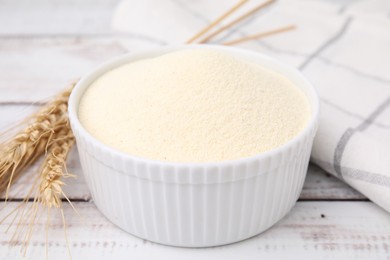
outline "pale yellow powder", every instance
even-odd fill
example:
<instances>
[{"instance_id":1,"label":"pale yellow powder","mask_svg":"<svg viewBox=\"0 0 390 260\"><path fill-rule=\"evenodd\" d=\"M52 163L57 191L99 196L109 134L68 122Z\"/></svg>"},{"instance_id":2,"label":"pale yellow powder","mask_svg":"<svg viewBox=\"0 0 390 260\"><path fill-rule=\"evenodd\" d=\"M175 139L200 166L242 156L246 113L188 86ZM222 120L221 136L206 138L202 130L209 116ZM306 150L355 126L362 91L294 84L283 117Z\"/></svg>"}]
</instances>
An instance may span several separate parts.
<instances>
[{"instance_id":1,"label":"pale yellow powder","mask_svg":"<svg viewBox=\"0 0 390 260\"><path fill-rule=\"evenodd\" d=\"M310 117L309 103L303 93L285 77L255 64L249 63L221 52L213 50L198 50L178 51L151 59L126 64L108 72L96 80L87 90L81 100L79 111L79 118L84 127L97 139L114 148L132 155L153 159L176 162L204 162L229 160L252 156L282 145L298 134L306 125Z\"/></svg>"}]
</instances>

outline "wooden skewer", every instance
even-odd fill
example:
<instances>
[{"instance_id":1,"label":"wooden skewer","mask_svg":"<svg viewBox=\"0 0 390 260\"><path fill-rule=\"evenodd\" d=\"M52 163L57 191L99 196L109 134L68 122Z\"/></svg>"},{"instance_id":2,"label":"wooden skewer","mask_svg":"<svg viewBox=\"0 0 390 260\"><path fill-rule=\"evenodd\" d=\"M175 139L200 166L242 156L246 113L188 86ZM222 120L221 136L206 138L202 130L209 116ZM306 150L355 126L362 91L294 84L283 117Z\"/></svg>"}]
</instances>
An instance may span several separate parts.
<instances>
[{"instance_id":1,"label":"wooden skewer","mask_svg":"<svg viewBox=\"0 0 390 260\"><path fill-rule=\"evenodd\" d=\"M271 4L277 0L269 0L265 2L252 9L234 20L226 25L222 27L200 41L199 43L203 43L207 42L214 37L232 26L238 23L257 12Z\"/></svg>"},{"instance_id":2,"label":"wooden skewer","mask_svg":"<svg viewBox=\"0 0 390 260\"><path fill-rule=\"evenodd\" d=\"M197 39L202 36L211 29L213 28L226 18L237 10L242 6L250 0L240 0L240 1L227 11L203 29L200 31L186 42L187 43L189 44L193 42Z\"/></svg>"},{"instance_id":3,"label":"wooden skewer","mask_svg":"<svg viewBox=\"0 0 390 260\"><path fill-rule=\"evenodd\" d=\"M265 37L280 33L292 30L296 28L296 26L294 25L290 25L288 26L276 29L269 31L256 34L247 36L245 37L230 41L222 43L222 45L232 45L256 39L264 38Z\"/></svg>"}]
</instances>

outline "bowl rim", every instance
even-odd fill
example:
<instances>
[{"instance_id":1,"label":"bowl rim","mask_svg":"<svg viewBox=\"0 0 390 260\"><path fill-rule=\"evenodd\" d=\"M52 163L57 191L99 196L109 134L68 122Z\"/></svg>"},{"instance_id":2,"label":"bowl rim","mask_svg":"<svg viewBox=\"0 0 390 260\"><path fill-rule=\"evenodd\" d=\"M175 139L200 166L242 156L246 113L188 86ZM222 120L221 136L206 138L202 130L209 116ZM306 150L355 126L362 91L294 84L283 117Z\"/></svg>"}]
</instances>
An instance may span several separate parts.
<instances>
[{"instance_id":1,"label":"bowl rim","mask_svg":"<svg viewBox=\"0 0 390 260\"><path fill-rule=\"evenodd\" d=\"M108 61L104 63L92 70L78 81L71 93L68 103L68 112L69 118L72 128L77 128L77 131L81 133L83 137L96 146L101 150L108 152L115 156L120 157L124 160L130 160L148 164L157 164L163 167L220 167L226 165L245 164L275 156L286 150L288 150L297 144L303 138L312 132L316 132L318 126L319 108L319 98L316 90L303 74L295 68L287 64L276 59L260 53L235 47L205 44L183 44L181 45L173 45L156 47L151 49L126 54ZM305 87L310 93L305 95L309 101L311 108L311 117L305 128L294 137L282 145L267 151L247 157L229 160L206 162L183 162L165 161L132 155L121 151L103 143L88 132L80 122L78 116L78 109L80 101L86 89L90 86L93 81L106 72L127 63L146 58L150 58L158 56L174 51L184 50L185 49L210 49L221 50L239 56L250 56L255 57L251 60L256 61L261 60L286 72L284 76L293 81L297 85L295 81L290 78L293 76L300 80Z\"/></svg>"}]
</instances>

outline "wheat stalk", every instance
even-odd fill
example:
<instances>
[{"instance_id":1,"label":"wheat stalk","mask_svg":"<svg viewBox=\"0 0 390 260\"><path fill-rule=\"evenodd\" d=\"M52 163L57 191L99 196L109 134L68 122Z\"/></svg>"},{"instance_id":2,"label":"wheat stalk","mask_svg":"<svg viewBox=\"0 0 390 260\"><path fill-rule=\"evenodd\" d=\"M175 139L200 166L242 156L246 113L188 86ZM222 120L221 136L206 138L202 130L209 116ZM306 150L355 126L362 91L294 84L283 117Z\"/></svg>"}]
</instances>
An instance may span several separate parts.
<instances>
[{"instance_id":1,"label":"wheat stalk","mask_svg":"<svg viewBox=\"0 0 390 260\"><path fill-rule=\"evenodd\" d=\"M247 36L234 40L221 43L223 45L234 45L240 43L249 41L259 39L273 35L285 32L292 30L293 30L297 27L294 25L288 25L290 26L286 26L275 29L268 31L263 32Z\"/></svg>"},{"instance_id":2,"label":"wheat stalk","mask_svg":"<svg viewBox=\"0 0 390 260\"><path fill-rule=\"evenodd\" d=\"M216 26L222 21L238 10L240 8L250 0L240 0L240 1L219 17L212 22L207 26L200 31L189 39L186 43L189 44L194 42L194 41L202 36Z\"/></svg>"},{"instance_id":3,"label":"wheat stalk","mask_svg":"<svg viewBox=\"0 0 390 260\"><path fill-rule=\"evenodd\" d=\"M23 170L37 160L40 156L45 155L38 174L34 176L34 180L32 185L23 202L0 221L0 223L12 215L14 216L7 230L13 225L15 229L10 243L17 244L22 244L21 250L25 256L37 219L41 217L42 212L47 209L47 229L50 223L50 209L55 208L61 211L65 233L66 236L66 225L63 212L61 198L64 197L70 202L64 193L62 188L64 184L63 178L73 177L73 175L69 174L66 167L66 160L75 140L70 127L67 113L68 99L73 88L74 84L64 91L34 114L27 121L27 127L19 131L8 141L0 144L0 193L6 192L5 201L9 199L9 191L12 184L22 174ZM34 198L32 203L27 203L32 196Z\"/></svg>"},{"instance_id":4,"label":"wheat stalk","mask_svg":"<svg viewBox=\"0 0 390 260\"><path fill-rule=\"evenodd\" d=\"M251 9L227 24L221 27L217 30L213 32L198 42L199 43L206 43L208 42L216 36L232 27L246 19L252 16L256 13L274 3L277 0L268 0L264 2Z\"/></svg>"}]
</instances>

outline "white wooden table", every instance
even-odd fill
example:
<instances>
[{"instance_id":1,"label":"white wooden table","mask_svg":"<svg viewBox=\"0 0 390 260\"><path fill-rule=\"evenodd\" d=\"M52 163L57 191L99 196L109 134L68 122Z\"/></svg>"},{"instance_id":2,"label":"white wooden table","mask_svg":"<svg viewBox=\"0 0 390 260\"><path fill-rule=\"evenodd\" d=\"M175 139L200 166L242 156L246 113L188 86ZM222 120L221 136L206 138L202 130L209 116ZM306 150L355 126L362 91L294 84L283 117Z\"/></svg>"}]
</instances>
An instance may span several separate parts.
<instances>
[{"instance_id":1,"label":"white wooden table","mask_svg":"<svg viewBox=\"0 0 390 260\"><path fill-rule=\"evenodd\" d=\"M67 194L81 215L75 214L68 204L63 203L68 226L69 243L73 259L247 259L390 259L390 215L338 180L330 176L314 165L310 165L303 191L297 204L289 214L272 228L259 236L236 244L208 249L189 249L169 247L156 244L129 235L106 220L95 207L83 179L76 151L73 151L69 163L69 170L79 176L76 180L70 180L65 189ZM0 130L5 129L38 107L48 98L101 62L123 53L161 44L158 40L138 34L114 34L110 27L111 16L117 2L108 0L33 0L0 0ZM52 225L49 235L49 259L68 259L61 218L59 213L52 215ZM44 231L45 221L41 220L38 224L27 253L27 259L45 258L45 238ZM12 194L13 202L8 203L6 208L0 210L0 218L9 210L15 207L24 196L24 185L31 183L31 176L36 173L34 167L14 185ZM0 226L0 259L22 259L18 247L9 247L10 234L4 235L9 219ZM341 1L340 5L350 1Z\"/></svg>"}]
</instances>

